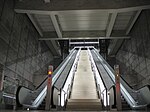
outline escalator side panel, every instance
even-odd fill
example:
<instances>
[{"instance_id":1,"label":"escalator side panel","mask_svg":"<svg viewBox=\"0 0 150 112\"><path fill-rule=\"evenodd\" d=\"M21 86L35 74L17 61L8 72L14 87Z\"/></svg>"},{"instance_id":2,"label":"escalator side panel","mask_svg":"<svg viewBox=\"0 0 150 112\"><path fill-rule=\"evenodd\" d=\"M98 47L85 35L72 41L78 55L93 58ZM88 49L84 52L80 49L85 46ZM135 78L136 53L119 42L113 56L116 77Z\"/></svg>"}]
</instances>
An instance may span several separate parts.
<instances>
[{"instance_id":1,"label":"escalator side panel","mask_svg":"<svg viewBox=\"0 0 150 112\"><path fill-rule=\"evenodd\" d=\"M54 83L54 87L55 87L60 90L64 85L64 84L71 69L74 61L76 57L77 53L77 50L75 53L70 59L69 63L68 63L63 71L60 76L57 80L55 84Z\"/></svg>"},{"instance_id":2,"label":"escalator side panel","mask_svg":"<svg viewBox=\"0 0 150 112\"><path fill-rule=\"evenodd\" d=\"M114 83L113 82L104 68L96 55L92 50L91 52L96 65L101 76L108 91L112 86L114 86Z\"/></svg>"}]
</instances>

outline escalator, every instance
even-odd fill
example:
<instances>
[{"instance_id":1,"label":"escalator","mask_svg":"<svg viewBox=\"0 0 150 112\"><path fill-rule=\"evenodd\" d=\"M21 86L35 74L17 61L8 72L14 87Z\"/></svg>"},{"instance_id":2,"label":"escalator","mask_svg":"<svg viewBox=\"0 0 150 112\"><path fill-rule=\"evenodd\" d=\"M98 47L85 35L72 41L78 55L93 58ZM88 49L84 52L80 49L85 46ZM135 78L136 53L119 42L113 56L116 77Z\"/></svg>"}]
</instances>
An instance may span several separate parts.
<instances>
[{"instance_id":1,"label":"escalator","mask_svg":"<svg viewBox=\"0 0 150 112\"><path fill-rule=\"evenodd\" d=\"M17 103L19 106L23 106L24 108L37 109L42 109L46 108L44 106L45 102L45 98L47 90L47 76L42 83L34 90L31 90L25 87L21 86L18 88L16 97ZM78 49L74 48L76 49L73 49L70 53L65 59L56 69L53 73L52 78L52 90L53 92L53 87L60 79L63 80L63 79L59 78L62 76L63 72L69 69L69 70L71 69L71 65L70 64L70 69L68 66L69 64L73 62L75 58L71 58L73 57L77 57L76 56L78 52ZM66 79L67 77L68 73L67 75L66 73ZM52 103L53 105L53 101L51 101Z\"/></svg>"},{"instance_id":2,"label":"escalator","mask_svg":"<svg viewBox=\"0 0 150 112\"><path fill-rule=\"evenodd\" d=\"M120 81L121 89L121 96L122 102L123 106L122 104L124 110L135 109L145 109L148 107L146 106L150 104L150 90L149 86L146 86L136 91L137 90L133 90L121 77ZM100 65L101 67L101 68L105 69L107 77L109 77L110 80L111 78L111 83L112 81L115 86L115 76L114 71L111 67L103 58L98 52L95 48L91 49L91 52L95 62L97 65L97 69ZM102 73L101 74L102 76ZM104 80L104 77L103 78Z\"/></svg>"}]
</instances>

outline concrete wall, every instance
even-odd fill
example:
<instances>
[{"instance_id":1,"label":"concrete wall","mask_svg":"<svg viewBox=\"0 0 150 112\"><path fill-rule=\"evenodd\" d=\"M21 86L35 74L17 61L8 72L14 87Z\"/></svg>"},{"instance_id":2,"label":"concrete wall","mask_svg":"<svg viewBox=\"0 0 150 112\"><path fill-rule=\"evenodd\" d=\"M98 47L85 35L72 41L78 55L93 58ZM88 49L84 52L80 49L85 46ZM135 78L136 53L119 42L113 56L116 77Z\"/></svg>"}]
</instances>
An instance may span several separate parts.
<instances>
[{"instance_id":1,"label":"concrete wall","mask_svg":"<svg viewBox=\"0 0 150 112\"><path fill-rule=\"evenodd\" d=\"M3 91L11 94L15 94L16 90L16 88L20 85L26 86L27 87L32 88L34 87L33 83L34 75L46 75L47 73L47 66L52 63L53 57L49 49L46 45L44 41L37 41L40 36L34 27L29 19L26 15L27 14L18 14L14 12L14 1L16 0L0 0L0 66L2 66L4 78L4 82Z\"/></svg>"},{"instance_id":2,"label":"concrete wall","mask_svg":"<svg viewBox=\"0 0 150 112\"><path fill-rule=\"evenodd\" d=\"M139 88L143 86L149 84L150 86L150 10L144 10L140 15L140 16L136 22L130 34L131 35L131 39L125 40L121 48L117 54L116 59L117 62L120 66L122 77L134 88Z\"/></svg>"}]
</instances>

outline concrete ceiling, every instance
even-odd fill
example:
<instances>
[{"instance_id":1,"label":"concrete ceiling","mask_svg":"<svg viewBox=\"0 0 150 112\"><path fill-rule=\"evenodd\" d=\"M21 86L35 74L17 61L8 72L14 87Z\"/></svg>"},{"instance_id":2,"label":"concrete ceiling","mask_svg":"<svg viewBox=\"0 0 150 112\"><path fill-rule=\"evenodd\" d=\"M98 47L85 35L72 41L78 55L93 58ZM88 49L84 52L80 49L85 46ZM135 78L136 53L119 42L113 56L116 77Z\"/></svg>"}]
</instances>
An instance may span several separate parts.
<instances>
[{"instance_id":1,"label":"concrete ceiling","mask_svg":"<svg viewBox=\"0 0 150 112\"><path fill-rule=\"evenodd\" d=\"M107 1L101 0L93 0L89 1L85 0L52 0L54 1L46 0L21 0L23 1L18 1L16 2L15 11L19 13L27 13L27 14L31 20L37 30L41 36L40 40L47 40L70 39L88 39L86 38L92 39L116 39L114 38L119 39L118 38L122 39L127 38L129 37L129 33L142 10L149 9L150 9L150 1L148 0L138 0L140 1L132 0L123 0L125 1L119 0L105 0ZM123 42L118 40L119 44L115 44L118 42L116 40L112 40L112 41L109 47L110 51L110 54L115 54L114 50L112 49L117 49L116 45L121 45L120 42ZM59 48L56 41L53 41L54 48L58 50Z\"/></svg>"}]
</instances>

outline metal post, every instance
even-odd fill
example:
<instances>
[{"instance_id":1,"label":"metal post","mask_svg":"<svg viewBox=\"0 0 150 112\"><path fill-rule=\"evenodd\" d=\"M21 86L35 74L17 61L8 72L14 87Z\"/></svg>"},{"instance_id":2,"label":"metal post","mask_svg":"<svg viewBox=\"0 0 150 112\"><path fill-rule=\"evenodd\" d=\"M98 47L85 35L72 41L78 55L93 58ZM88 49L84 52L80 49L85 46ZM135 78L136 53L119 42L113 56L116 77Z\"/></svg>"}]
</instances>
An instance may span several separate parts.
<instances>
[{"instance_id":1,"label":"metal post","mask_svg":"<svg viewBox=\"0 0 150 112\"><path fill-rule=\"evenodd\" d=\"M45 110L50 110L51 106L51 92L52 86L51 88L52 84L52 79L53 67L51 64L48 68L48 74L47 87L46 101L46 102Z\"/></svg>"},{"instance_id":2,"label":"metal post","mask_svg":"<svg viewBox=\"0 0 150 112\"><path fill-rule=\"evenodd\" d=\"M116 65L114 66L115 74L116 88L116 99L117 109L118 111L122 110L121 97L120 84L120 76L119 69L119 65Z\"/></svg>"},{"instance_id":3,"label":"metal post","mask_svg":"<svg viewBox=\"0 0 150 112\"><path fill-rule=\"evenodd\" d=\"M110 92L108 90L107 94L108 94L109 101L108 99L109 104L108 107L109 105L109 110L111 110L111 105L110 96Z\"/></svg>"},{"instance_id":4,"label":"metal post","mask_svg":"<svg viewBox=\"0 0 150 112\"><path fill-rule=\"evenodd\" d=\"M106 91L106 107L108 111L108 98L107 89Z\"/></svg>"}]
</instances>

